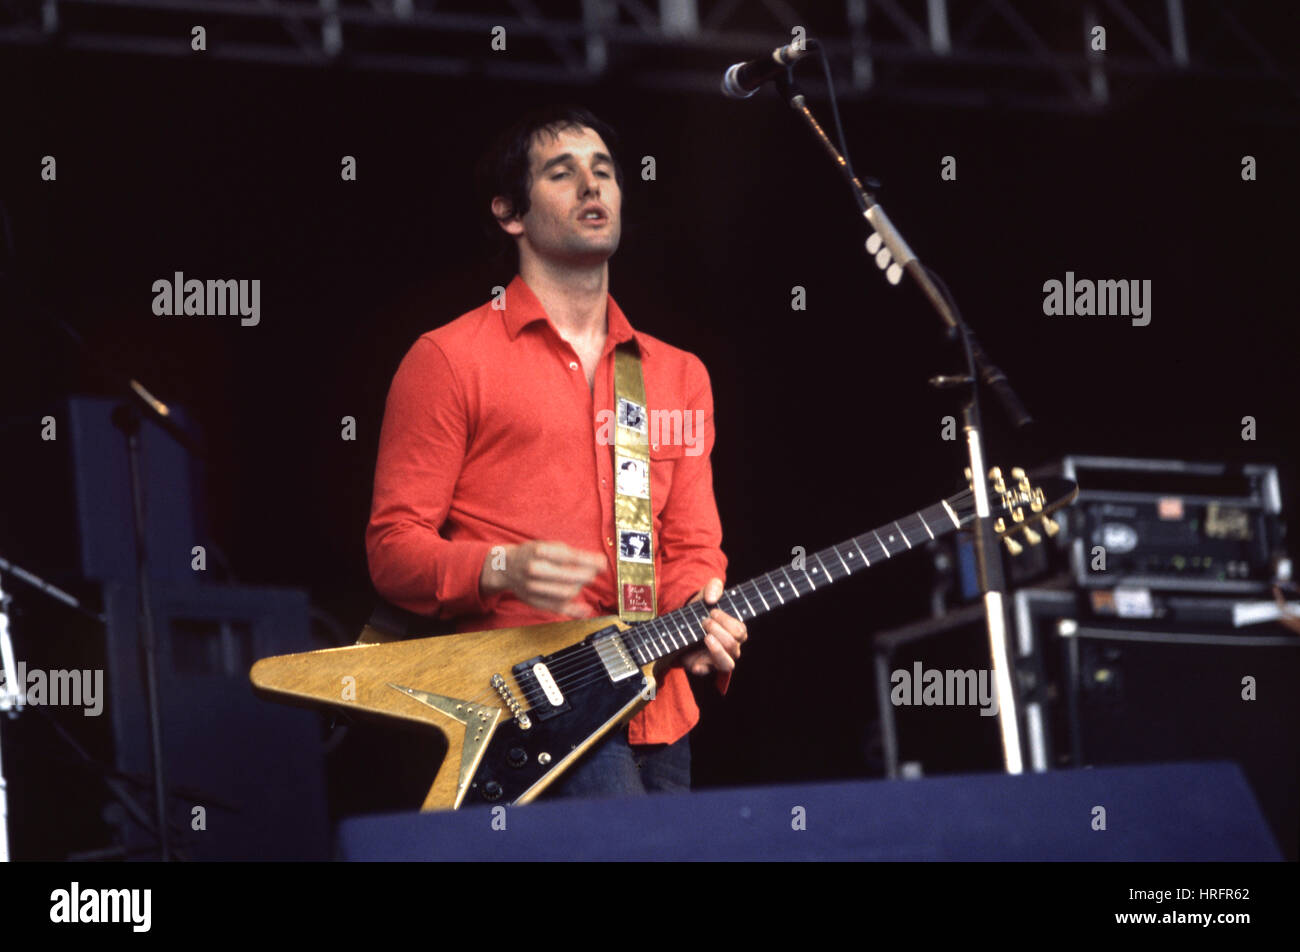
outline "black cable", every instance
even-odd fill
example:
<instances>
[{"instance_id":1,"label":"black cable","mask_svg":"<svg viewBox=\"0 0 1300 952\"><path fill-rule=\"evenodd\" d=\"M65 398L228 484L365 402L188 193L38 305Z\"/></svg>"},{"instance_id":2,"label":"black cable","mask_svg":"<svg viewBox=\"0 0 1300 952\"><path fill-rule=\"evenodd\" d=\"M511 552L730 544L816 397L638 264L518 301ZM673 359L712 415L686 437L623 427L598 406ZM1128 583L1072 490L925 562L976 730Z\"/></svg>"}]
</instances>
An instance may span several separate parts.
<instances>
[{"instance_id":1,"label":"black cable","mask_svg":"<svg viewBox=\"0 0 1300 952\"><path fill-rule=\"evenodd\" d=\"M847 146L841 122L828 60L823 47L816 39L808 40L809 47L816 50L822 65L834 124L841 154L844 158L849 174L856 177Z\"/></svg>"}]
</instances>

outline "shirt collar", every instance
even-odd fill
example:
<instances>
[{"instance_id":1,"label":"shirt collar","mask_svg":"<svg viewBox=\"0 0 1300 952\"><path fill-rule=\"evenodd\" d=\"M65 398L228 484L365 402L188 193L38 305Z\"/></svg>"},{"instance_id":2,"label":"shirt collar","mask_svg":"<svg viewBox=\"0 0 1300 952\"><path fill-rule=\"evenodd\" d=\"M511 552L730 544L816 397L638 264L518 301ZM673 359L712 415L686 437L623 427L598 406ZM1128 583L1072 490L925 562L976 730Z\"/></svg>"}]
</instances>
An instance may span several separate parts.
<instances>
[{"instance_id":1,"label":"shirt collar","mask_svg":"<svg viewBox=\"0 0 1300 952\"><path fill-rule=\"evenodd\" d=\"M512 341L517 338L524 327L536 321L543 321L554 327L539 300L520 275L516 275L506 289L503 316L507 333ZM643 357L647 352L648 336L635 330L613 297L609 295L607 299L608 348L634 339Z\"/></svg>"}]
</instances>

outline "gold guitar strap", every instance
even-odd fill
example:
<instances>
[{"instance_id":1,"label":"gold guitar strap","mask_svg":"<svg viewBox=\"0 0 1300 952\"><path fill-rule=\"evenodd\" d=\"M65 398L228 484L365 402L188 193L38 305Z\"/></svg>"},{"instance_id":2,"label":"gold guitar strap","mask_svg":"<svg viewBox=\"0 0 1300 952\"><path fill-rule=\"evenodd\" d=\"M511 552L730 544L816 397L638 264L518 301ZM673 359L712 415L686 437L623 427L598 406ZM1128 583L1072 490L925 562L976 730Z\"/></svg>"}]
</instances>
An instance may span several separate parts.
<instances>
[{"instance_id":1,"label":"gold guitar strap","mask_svg":"<svg viewBox=\"0 0 1300 952\"><path fill-rule=\"evenodd\" d=\"M615 349L614 385L616 421L614 450L615 496L614 510L620 619L627 621L642 621L654 618L656 613L654 565L653 513L650 496L650 464L648 430L649 413L646 404L640 357L633 346L621 345Z\"/></svg>"}]
</instances>

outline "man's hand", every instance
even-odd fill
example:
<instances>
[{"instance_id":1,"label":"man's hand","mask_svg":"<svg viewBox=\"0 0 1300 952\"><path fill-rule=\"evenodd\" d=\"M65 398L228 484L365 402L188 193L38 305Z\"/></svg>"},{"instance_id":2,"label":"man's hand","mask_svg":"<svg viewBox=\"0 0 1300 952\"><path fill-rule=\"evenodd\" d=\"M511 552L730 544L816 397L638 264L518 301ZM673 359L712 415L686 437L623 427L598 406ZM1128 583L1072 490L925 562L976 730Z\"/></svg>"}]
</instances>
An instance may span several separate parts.
<instances>
[{"instance_id":1,"label":"man's hand","mask_svg":"<svg viewBox=\"0 0 1300 952\"><path fill-rule=\"evenodd\" d=\"M480 588L485 597L507 589L533 607L578 618L594 616L593 610L576 599L581 590L608 566L607 558L601 554L574 549L561 542L531 541L505 547L504 568L494 568L494 563L500 565L500 558L490 552L484 562L480 577Z\"/></svg>"},{"instance_id":2,"label":"man's hand","mask_svg":"<svg viewBox=\"0 0 1300 952\"><path fill-rule=\"evenodd\" d=\"M683 656L682 662L687 671L697 675L704 675L712 671L731 672L740 656L740 646L747 638L747 628L743 622L715 607L703 624L705 633L704 647ZM692 599L690 603L702 601L712 605L720 599L724 591L722 579L714 578Z\"/></svg>"}]
</instances>

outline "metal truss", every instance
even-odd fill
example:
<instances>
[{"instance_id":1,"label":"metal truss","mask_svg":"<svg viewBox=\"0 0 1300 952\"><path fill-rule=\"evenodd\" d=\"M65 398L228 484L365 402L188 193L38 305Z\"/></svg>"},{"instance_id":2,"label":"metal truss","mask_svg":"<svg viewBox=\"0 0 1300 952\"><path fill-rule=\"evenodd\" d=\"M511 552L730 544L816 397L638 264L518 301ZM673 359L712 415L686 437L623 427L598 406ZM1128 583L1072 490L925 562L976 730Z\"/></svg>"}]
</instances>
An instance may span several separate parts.
<instances>
[{"instance_id":1,"label":"metal truss","mask_svg":"<svg viewBox=\"0 0 1300 952\"><path fill-rule=\"evenodd\" d=\"M798 26L824 43L841 97L1096 114L1167 81L1209 82L1261 115L1292 123L1300 113L1300 83L1296 80L1290 0L1279 4L1202 0L684 0L320 0L0 0L0 43L367 70L386 70L582 86L619 82L655 88L715 93L725 67L789 41ZM1094 51L1092 30L1105 28L1106 52ZM819 74L803 67L810 94L819 94ZM204 27L206 51L192 49L192 30Z\"/></svg>"}]
</instances>

